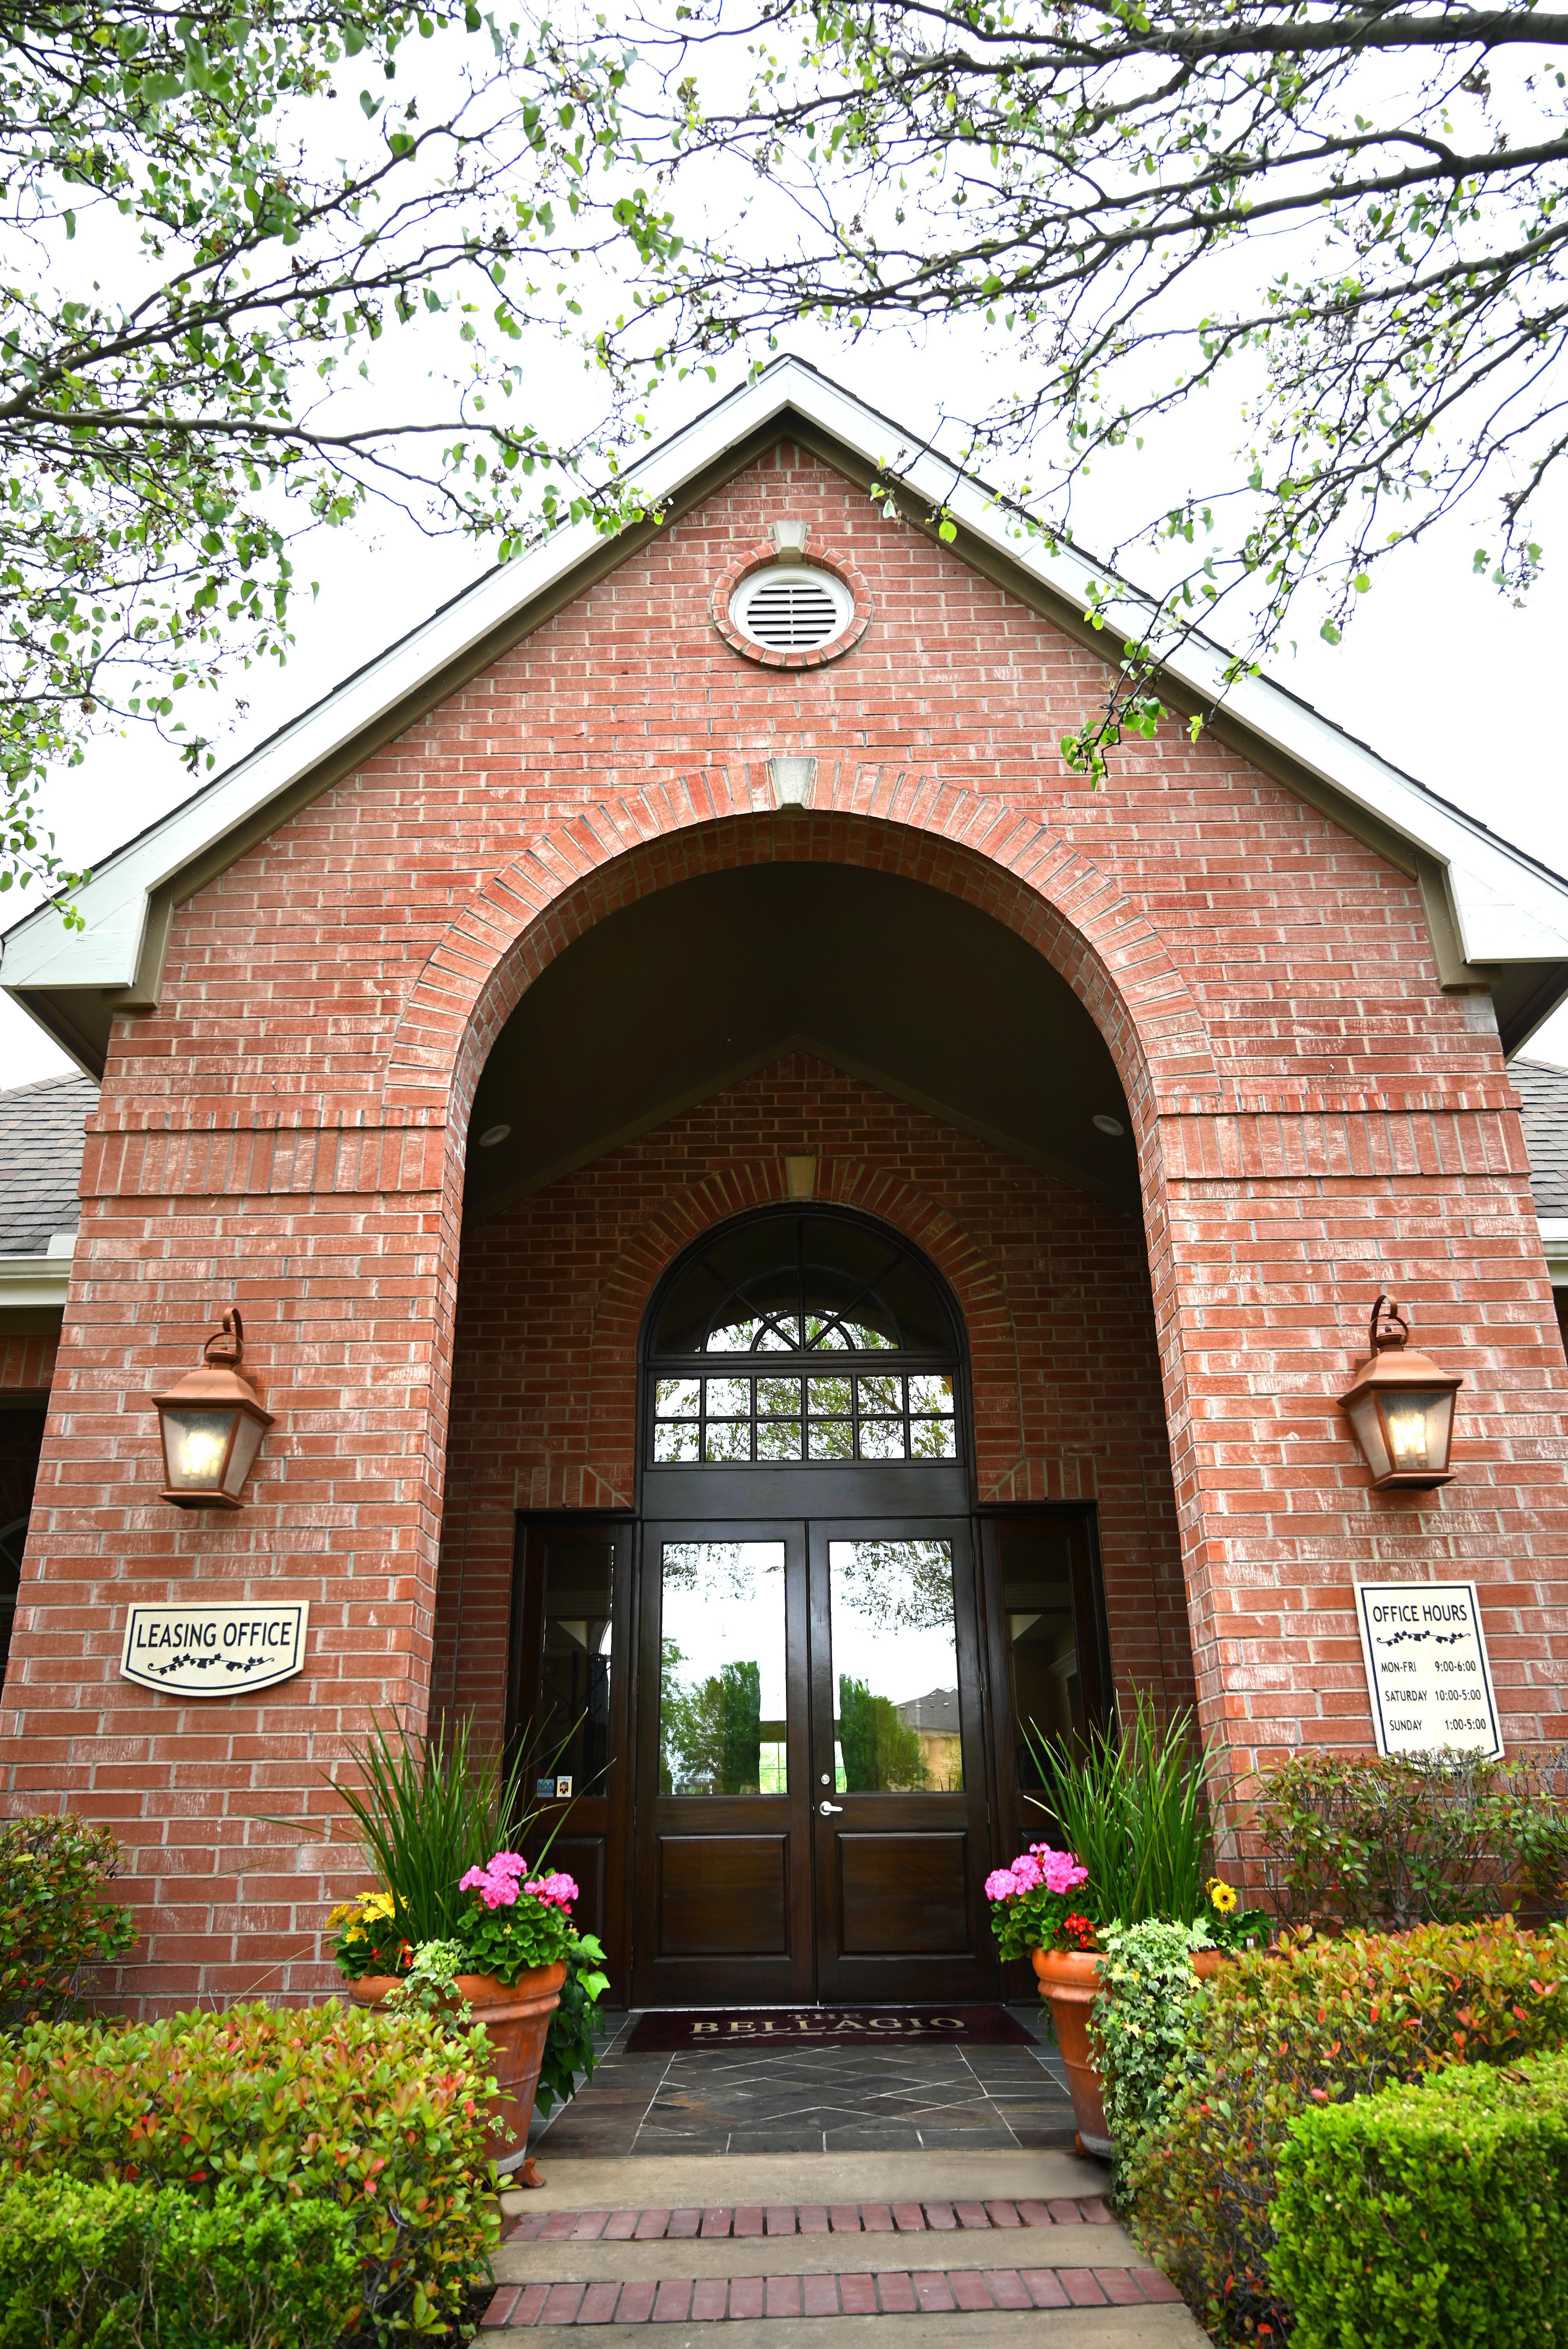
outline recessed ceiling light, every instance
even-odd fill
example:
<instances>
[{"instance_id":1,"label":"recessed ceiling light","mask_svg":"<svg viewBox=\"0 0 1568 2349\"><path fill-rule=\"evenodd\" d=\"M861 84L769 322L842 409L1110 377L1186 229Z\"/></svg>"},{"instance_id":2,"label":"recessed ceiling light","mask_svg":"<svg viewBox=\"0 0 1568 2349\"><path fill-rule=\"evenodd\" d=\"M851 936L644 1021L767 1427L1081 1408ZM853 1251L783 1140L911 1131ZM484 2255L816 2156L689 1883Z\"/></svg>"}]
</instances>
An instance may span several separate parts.
<instances>
[{"instance_id":1,"label":"recessed ceiling light","mask_svg":"<svg viewBox=\"0 0 1568 2349\"><path fill-rule=\"evenodd\" d=\"M494 1147L509 1137L511 1132L511 1124L502 1123L488 1127L479 1137L479 1145L483 1148Z\"/></svg>"},{"instance_id":2,"label":"recessed ceiling light","mask_svg":"<svg viewBox=\"0 0 1568 2349\"><path fill-rule=\"evenodd\" d=\"M1093 1116L1092 1123L1096 1129L1108 1136L1121 1137L1127 1130L1121 1121L1107 1113L1098 1113Z\"/></svg>"}]
</instances>

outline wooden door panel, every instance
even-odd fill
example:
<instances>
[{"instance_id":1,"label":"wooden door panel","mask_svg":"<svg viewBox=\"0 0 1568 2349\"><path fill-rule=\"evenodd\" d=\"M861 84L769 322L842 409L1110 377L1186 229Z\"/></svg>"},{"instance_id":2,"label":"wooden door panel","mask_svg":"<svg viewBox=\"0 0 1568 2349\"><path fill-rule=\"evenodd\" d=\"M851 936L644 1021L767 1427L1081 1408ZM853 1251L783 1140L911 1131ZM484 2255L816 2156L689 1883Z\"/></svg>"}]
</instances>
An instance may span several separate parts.
<instances>
[{"instance_id":1,"label":"wooden door panel","mask_svg":"<svg viewBox=\"0 0 1568 2349\"><path fill-rule=\"evenodd\" d=\"M657 1838L659 1951L661 1957L784 1956L789 1951L789 1838L787 1835L662 1835Z\"/></svg>"},{"instance_id":2,"label":"wooden door panel","mask_svg":"<svg viewBox=\"0 0 1568 2349\"><path fill-rule=\"evenodd\" d=\"M1032 1842L1059 1839L1025 1729L1026 1723L1069 1747L1109 1725L1111 1686L1108 1634L1094 1509L1079 1503L1011 1507L987 1512L982 1522L983 1591L987 1633L996 1796L987 1865L1002 1866ZM1007 1996L1032 1999L1037 1986L1026 1961L1013 1961L1003 1971Z\"/></svg>"},{"instance_id":3,"label":"wooden door panel","mask_svg":"<svg viewBox=\"0 0 1568 2349\"><path fill-rule=\"evenodd\" d=\"M704 1522L645 1526L640 1582L637 1815L634 1994L638 2004L777 2003L812 1995L805 1619L806 1573L804 1530L800 1524ZM696 1553L757 1545L783 1552L783 1612L726 1647L727 1631L708 1632L727 1606L722 1571L711 1591L707 1578L691 1581ZM671 1733L661 1749L661 1692L666 1669L671 1672ZM677 1554L666 1622L665 1550Z\"/></svg>"},{"instance_id":4,"label":"wooden door panel","mask_svg":"<svg viewBox=\"0 0 1568 2349\"><path fill-rule=\"evenodd\" d=\"M841 2000L975 1999L995 1995L998 1965L985 1924L983 1883L987 1840L986 1743L972 1537L965 1519L850 1520L811 1526L812 1778L818 1996ZM834 1654L834 1608L841 1606L840 1651Z\"/></svg>"},{"instance_id":5,"label":"wooden door panel","mask_svg":"<svg viewBox=\"0 0 1568 2349\"><path fill-rule=\"evenodd\" d=\"M968 1837L964 1832L929 1830L924 1832L837 1834L836 1840L842 1949L845 1955L885 1957L903 1955L968 1957L972 1954L967 1878Z\"/></svg>"}]
</instances>

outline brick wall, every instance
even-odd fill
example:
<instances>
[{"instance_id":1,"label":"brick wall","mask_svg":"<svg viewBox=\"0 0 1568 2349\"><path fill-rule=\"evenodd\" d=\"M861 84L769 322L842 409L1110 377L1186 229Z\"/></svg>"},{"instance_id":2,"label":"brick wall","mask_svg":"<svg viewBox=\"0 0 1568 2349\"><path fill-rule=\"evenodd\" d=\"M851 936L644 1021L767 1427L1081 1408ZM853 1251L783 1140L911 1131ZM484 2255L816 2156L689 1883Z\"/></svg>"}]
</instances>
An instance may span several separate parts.
<instances>
[{"instance_id":1,"label":"brick wall","mask_svg":"<svg viewBox=\"0 0 1568 2349\"><path fill-rule=\"evenodd\" d=\"M58 1345L55 1336L0 1334L0 1409L9 1402L46 1398L53 1381Z\"/></svg>"},{"instance_id":2,"label":"brick wall","mask_svg":"<svg viewBox=\"0 0 1568 2349\"><path fill-rule=\"evenodd\" d=\"M374 1702L421 1720L430 1688L467 1103L490 1042L526 984L589 923L682 873L751 857L820 856L882 865L967 896L1029 938L1078 990L1116 1057L1140 1144L1146 1236L1198 1684L1207 1723L1239 1761L1301 1741L1365 1743L1369 1731L1349 1599L1357 1574L1473 1573L1480 1581L1510 1738L1561 1733L1568 1651L1563 1412L1568 1382L1532 1209L1522 1140L1487 1004L1442 995L1415 884L1212 738L1131 746L1097 794L1064 772L1054 745L1099 691L1097 660L923 536L889 521L820 461L786 446L734 480L202 889L175 917L159 1010L119 1020L83 1170L84 1205L0 1740L5 1802L74 1806L120 1826L150 1929L128 1994L314 1988L313 1927L345 1870L321 1842L284 1837L261 1814L325 1810L319 1777ZM864 575L877 616L844 660L797 675L753 667L713 631L708 585L774 516L802 515ZM315 1611L307 1672L265 1701L181 1709L117 1675L125 1602L309 1596ZM219 1524L161 1505L150 1388L196 1361L202 1333L234 1296L277 1417L245 1512ZM1372 1495L1336 1405L1380 1285L1413 1307L1419 1342L1463 1370L1454 1485L1436 1495ZM819 753L815 812L791 823L769 813L762 761L773 750Z\"/></svg>"},{"instance_id":3,"label":"brick wall","mask_svg":"<svg viewBox=\"0 0 1568 2349\"><path fill-rule=\"evenodd\" d=\"M1191 1701L1191 1669L1147 1263L1137 1222L810 1057L797 1052L471 1231L459 1278L449 1457L449 1506L441 1556L435 1692L441 1707L470 1713L487 1739L501 1731L515 1511L633 1506L637 1338L650 1293L672 1258L722 1215L785 1196L783 1156L798 1150L818 1155L817 1196L876 1213L923 1247L952 1284L969 1331L978 1488L984 1501L1096 1499L1115 1669L1121 1691L1147 1685L1172 1704Z\"/></svg>"}]
</instances>

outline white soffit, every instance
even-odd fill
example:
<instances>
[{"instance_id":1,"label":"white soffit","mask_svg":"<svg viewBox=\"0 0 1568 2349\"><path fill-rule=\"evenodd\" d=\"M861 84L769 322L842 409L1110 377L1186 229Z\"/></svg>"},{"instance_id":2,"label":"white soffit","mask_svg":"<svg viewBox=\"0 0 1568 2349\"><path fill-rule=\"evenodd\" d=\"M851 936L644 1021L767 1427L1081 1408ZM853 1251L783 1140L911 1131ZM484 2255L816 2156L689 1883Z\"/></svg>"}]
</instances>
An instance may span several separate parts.
<instances>
[{"instance_id":1,"label":"white soffit","mask_svg":"<svg viewBox=\"0 0 1568 2349\"><path fill-rule=\"evenodd\" d=\"M0 983L8 991L129 987L134 982L150 895L183 868L394 710L604 546L587 522L563 526L531 553L491 572L231 770L103 864L77 897L87 933L66 932L52 906L37 906L4 937ZM1417 783L1267 678L1246 678L1225 697L1231 718L1253 737L1330 784L1447 867L1466 957L1480 965L1568 960L1568 884ZM784 357L663 444L632 475L655 507L789 409L956 519L965 532L1081 611L1091 578L1104 590L1108 656L1141 626L1147 608L1131 590L1081 554L1050 554L1018 531L1016 512L903 429L796 358ZM1170 656L1171 677L1206 705L1218 692L1223 653L1192 641Z\"/></svg>"}]
</instances>

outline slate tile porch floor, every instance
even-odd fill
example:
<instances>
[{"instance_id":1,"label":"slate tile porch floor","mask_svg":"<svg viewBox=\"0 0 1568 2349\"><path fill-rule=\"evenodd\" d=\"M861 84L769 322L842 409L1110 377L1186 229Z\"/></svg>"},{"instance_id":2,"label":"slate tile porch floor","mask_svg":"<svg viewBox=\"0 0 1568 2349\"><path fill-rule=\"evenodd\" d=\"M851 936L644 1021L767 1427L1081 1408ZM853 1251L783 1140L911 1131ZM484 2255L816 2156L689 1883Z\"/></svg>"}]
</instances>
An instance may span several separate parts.
<instances>
[{"instance_id":1,"label":"slate tile porch floor","mask_svg":"<svg viewBox=\"0 0 1568 2349\"><path fill-rule=\"evenodd\" d=\"M530 2139L542 2157L840 2153L959 2147L975 2150L1071 2149L1074 2127L1060 2060L1035 2008L1009 2009L1032 2035L1029 2046L1005 2047L841 2045L758 2054L741 2049L629 2055L620 2053L637 2016L626 2015L589 2086Z\"/></svg>"}]
</instances>

